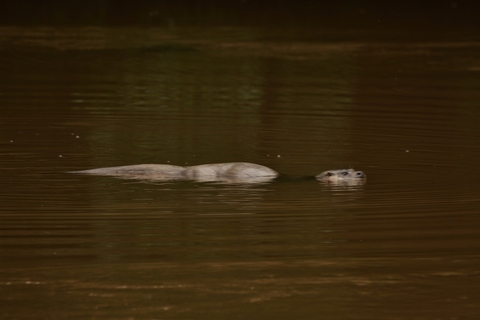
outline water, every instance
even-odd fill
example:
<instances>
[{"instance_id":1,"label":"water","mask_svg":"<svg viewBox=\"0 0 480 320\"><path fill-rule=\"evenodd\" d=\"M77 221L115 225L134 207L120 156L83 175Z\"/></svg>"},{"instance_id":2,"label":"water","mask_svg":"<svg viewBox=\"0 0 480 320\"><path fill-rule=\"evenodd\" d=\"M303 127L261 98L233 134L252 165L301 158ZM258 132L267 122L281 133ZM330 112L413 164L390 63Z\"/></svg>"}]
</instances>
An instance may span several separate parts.
<instances>
[{"instance_id":1,"label":"water","mask_svg":"<svg viewBox=\"0 0 480 320\"><path fill-rule=\"evenodd\" d=\"M479 314L480 208L477 162L480 155L479 97L480 43L469 37L412 36L392 31L324 30L297 30L297 34L286 34L281 29L215 28L1 27L0 164L2 172L0 222L0 265L1 315L5 318L88 318L189 319L302 318L351 319L441 319L473 318ZM72 170L142 163L200 164L229 161L246 161L264 164L286 175L315 175L325 170L352 167L369 175L366 186L346 187L327 186L313 180L294 180L252 185L185 182L149 182L67 174Z\"/></svg>"}]
</instances>

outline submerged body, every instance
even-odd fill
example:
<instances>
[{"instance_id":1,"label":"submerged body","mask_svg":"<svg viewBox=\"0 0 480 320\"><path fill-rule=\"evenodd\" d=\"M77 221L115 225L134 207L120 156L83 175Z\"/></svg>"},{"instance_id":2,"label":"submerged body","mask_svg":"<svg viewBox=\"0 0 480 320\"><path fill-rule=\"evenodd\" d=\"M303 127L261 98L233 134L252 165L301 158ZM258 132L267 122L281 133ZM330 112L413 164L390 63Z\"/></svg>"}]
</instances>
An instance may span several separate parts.
<instances>
[{"instance_id":1,"label":"submerged body","mask_svg":"<svg viewBox=\"0 0 480 320\"><path fill-rule=\"evenodd\" d=\"M207 181L244 182L260 182L272 180L278 176L278 172L264 166L256 164L243 162L233 162L229 163L208 164L184 167L164 164L146 164L112 167L103 168L80 171L76 171L73 173L79 173L97 175L114 176L131 179L151 180L162 181L180 181L184 180Z\"/></svg>"},{"instance_id":2,"label":"submerged body","mask_svg":"<svg viewBox=\"0 0 480 320\"><path fill-rule=\"evenodd\" d=\"M163 164L144 164L103 168L80 171L75 171L72 173L78 173L95 175L114 176L129 179L164 181L180 181L184 180L207 181L242 182L266 182L274 179L278 177L279 173L267 167L253 163L243 162L232 162L228 163L207 164L187 167ZM317 180L330 183L360 183L366 180L366 176L363 172L350 169L343 169L341 170L331 170L323 172L315 177Z\"/></svg>"}]
</instances>

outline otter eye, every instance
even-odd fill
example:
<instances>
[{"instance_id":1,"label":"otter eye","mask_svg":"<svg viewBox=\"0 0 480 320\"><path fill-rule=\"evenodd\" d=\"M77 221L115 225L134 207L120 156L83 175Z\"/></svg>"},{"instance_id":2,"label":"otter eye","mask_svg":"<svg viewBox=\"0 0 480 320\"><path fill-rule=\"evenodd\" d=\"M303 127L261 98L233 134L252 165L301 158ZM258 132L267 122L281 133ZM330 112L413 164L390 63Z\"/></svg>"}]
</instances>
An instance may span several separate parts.
<instances>
[{"instance_id":1,"label":"otter eye","mask_svg":"<svg viewBox=\"0 0 480 320\"><path fill-rule=\"evenodd\" d=\"M327 172L326 175L328 177L332 176L332 173L331 172Z\"/></svg>"},{"instance_id":2,"label":"otter eye","mask_svg":"<svg viewBox=\"0 0 480 320\"><path fill-rule=\"evenodd\" d=\"M348 173L347 171L343 171L342 174L343 175L345 176L349 174Z\"/></svg>"},{"instance_id":3,"label":"otter eye","mask_svg":"<svg viewBox=\"0 0 480 320\"><path fill-rule=\"evenodd\" d=\"M357 172L356 174L357 176L361 176L364 174L361 172Z\"/></svg>"}]
</instances>

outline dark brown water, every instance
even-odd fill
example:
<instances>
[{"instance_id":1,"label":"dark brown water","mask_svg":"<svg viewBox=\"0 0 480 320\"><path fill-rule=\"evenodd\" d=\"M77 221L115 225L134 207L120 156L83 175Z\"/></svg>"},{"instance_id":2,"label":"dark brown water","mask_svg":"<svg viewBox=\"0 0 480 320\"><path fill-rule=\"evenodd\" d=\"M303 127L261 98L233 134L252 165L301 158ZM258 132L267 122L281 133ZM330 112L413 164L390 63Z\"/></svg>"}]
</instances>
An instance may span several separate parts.
<instances>
[{"instance_id":1,"label":"dark brown water","mask_svg":"<svg viewBox=\"0 0 480 320\"><path fill-rule=\"evenodd\" d=\"M469 32L440 37L433 32L421 35L383 30L297 30L291 34L280 29L241 28L31 27L1 27L0 32L0 168L1 172L0 245L0 317L7 319L128 319L475 319L480 313L480 169L480 40ZM289 175L314 175L328 169L350 167L367 172L368 182L364 187L329 187L309 179L250 185L183 182L179 183L156 183L67 174L69 170L144 163L198 164L228 161L248 161L262 164Z\"/></svg>"}]
</instances>

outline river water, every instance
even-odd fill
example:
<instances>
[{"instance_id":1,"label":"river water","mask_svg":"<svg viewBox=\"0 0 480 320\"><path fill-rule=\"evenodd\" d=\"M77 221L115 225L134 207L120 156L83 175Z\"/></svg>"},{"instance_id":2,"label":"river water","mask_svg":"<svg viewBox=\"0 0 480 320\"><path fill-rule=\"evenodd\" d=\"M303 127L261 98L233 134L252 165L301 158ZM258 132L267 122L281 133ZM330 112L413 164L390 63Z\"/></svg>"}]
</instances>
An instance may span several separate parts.
<instances>
[{"instance_id":1,"label":"river water","mask_svg":"<svg viewBox=\"0 0 480 320\"><path fill-rule=\"evenodd\" d=\"M416 34L388 31L296 29L289 33L281 29L234 27L175 28L159 27L30 27L2 27L0 31L0 147L1 193L0 224L0 315L7 319L171 319L468 319L480 315L480 171L476 167L480 158L480 41L467 32L441 37L432 33ZM328 186L314 180L287 180L258 184L232 184L189 182L152 182L70 174L66 171L142 163L164 163L187 165L244 160L265 165L287 175L312 176L329 169L354 168L368 175L366 186Z\"/></svg>"}]
</instances>

